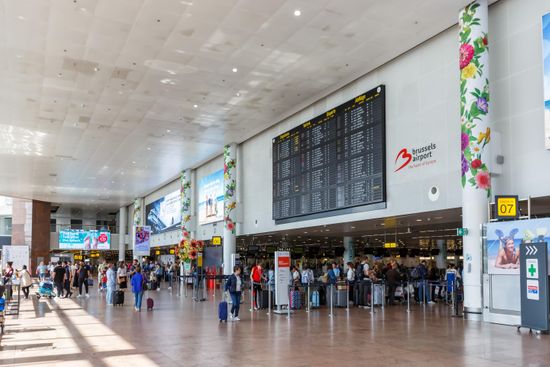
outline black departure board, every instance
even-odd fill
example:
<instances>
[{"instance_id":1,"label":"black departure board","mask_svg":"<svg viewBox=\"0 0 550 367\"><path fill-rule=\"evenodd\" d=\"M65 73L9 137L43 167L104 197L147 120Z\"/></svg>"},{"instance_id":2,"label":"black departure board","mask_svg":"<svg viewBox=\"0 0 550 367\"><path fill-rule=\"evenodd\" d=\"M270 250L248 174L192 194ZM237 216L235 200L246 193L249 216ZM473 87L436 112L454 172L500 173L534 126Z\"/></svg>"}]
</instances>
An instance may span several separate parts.
<instances>
[{"instance_id":1,"label":"black departure board","mask_svg":"<svg viewBox=\"0 0 550 367\"><path fill-rule=\"evenodd\" d=\"M273 139L273 219L278 220L385 202L385 87L381 85Z\"/></svg>"}]
</instances>

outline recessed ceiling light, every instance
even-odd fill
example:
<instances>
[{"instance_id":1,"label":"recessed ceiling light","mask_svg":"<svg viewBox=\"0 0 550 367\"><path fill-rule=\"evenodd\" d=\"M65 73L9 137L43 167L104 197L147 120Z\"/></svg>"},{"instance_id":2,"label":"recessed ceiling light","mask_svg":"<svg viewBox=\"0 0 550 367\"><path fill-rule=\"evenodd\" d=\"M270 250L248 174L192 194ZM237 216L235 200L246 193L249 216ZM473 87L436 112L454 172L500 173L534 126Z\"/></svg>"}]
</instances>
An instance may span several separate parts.
<instances>
[{"instance_id":1,"label":"recessed ceiling light","mask_svg":"<svg viewBox=\"0 0 550 367\"><path fill-rule=\"evenodd\" d=\"M94 71L96 72L100 70L99 67L94 67Z\"/></svg>"},{"instance_id":2,"label":"recessed ceiling light","mask_svg":"<svg viewBox=\"0 0 550 367\"><path fill-rule=\"evenodd\" d=\"M198 105L196 104L193 105L194 108L198 108Z\"/></svg>"},{"instance_id":3,"label":"recessed ceiling light","mask_svg":"<svg viewBox=\"0 0 550 367\"><path fill-rule=\"evenodd\" d=\"M301 11L300 9L296 9L294 12L294 16L299 17L297 16L301 16Z\"/></svg>"},{"instance_id":4,"label":"recessed ceiling light","mask_svg":"<svg viewBox=\"0 0 550 367\"><path fill-rule=\"evenodd\" d=\"M422 222L422 219L416 219L417 222Z\"/></svg>"},{"instance_id":5,"label":"recessed ceiling light","mask_svg":"<svg viewBox=\"0 0 550 367\"><path fill-rule=\"evenodd\" d=\"M123 91L118 91L118 94L121 95L123 94Z\"/></svg>"},{"instance_id":6,"label":"recessed ceiling light","mask_svg":"<svg viewBox=\"0 0 550 367\"><path fill-rule=\"evenodd\" d=\"M124 172L122 170L120 174L123 175L124 175Z\"/></svg>"},{"instance_id":7,"label":"recessed ceiling light","mask_svg":"<svg viewBox=\"0 0 550 367\"><path fill-rule=\"evenodd\" d=\"M167 70L167 73L171 75L176 75L176 72L172 70Z\"/></svg>"},{"instance_id":8,"label":"recessed ceiling light","mask_svg":"<svg viewBox=\"0 0 550 367\"><path fill-rule=\"evenodd\" d=\"M136 164L136 162L134 161L132 161L132 164Z\"/></svg>"},{"instance_id":9,"label":"recessed ceiling light","mask_svg":"<svg viewBox=\"0 0 550 367\"><path fill-rule=\"evenodd\" d=\"M116 183L114 182L116 181L111 181L112 184Z\"/></svg>"},{"instance_id":10,"label":"recessed ceiling light","mask_svg":"<svg viewBox=\"0 0 550 367\"><path fill-rule=\"evenodd\" d=\"M17 18L20 20L25 20L27 19L23 16L19 15Z\"/></svg>"},{"instance_id":11,"label":"recessed ceiling light","mask_svg":"<svg viewBox=\"0 0 550 367\"><path fill-rule=\"evenodd\" d=\"M235 73L239 70L237 68L233 68L232 71L234 73Z\"/></svg>"},{"instance_id":12,"label":"recessed ceiling light","mask_svg":"<svg viewBox=\"0 0 550 367\"><path fill-rule=\"evenodd\" d=\"M239 97L240 97L241 94L240 93L236 93L236 96Z\"/></svg>"},{"instance_id":13,"label":"recessed ceiling light","mask_svg":"<svg viewBox=\"0 0 550 367\"><path fill-rule=\"evenodd\" d=\"M148 149L150 152L151 148L152 147L147 147L147 151Z\"/></svg>"},{"instance_id":14,"label":"recessed ceiling light","mask_svg":"<svg viewBox=\"0 0 550 367\"><path fill-rule=\"evenodd\" d=\"M169 133L172 131L169 129L167 129L166 132Z\"/></svg>"},{"instance_id":15,"label":"recessed ceiling light","mask_svg":"<svg viewBox=\"0 0 550 367\"><path fill-rule=\"evenodd\" d=\"M22 55L16 55L16 58L20 59L21 57L22 59Z\"/></svg>"}]
</instances>

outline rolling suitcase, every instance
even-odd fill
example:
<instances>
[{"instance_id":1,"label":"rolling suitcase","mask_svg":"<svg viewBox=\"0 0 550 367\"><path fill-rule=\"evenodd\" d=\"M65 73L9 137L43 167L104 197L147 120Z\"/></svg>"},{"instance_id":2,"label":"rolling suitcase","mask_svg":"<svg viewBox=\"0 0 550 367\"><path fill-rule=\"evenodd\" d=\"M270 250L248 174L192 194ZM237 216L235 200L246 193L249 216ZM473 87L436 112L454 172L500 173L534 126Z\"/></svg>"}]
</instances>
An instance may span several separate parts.
<instances>
[{"instance_id":1,"label":"rolling suitcase","mask_svg":"<svg viewBox=\"0 0 550 367\"><path fill-rule=\"evenodd\" d=\"M269 306L269 291L267 290L263 290L259 292L259 305L261 309L267 309ZM274 295L272 290L271 295L271 303L273 307L274 299Z\"/></svg>"},{"instance_id":2,"label":"rolling suitcase","mask_svg":"<svg viewBox=\"0 0 550 367\"><path fill-rule=\"evenodd\" d=\"M313 291L311 295L311 302L310 307L315 308L319 308L320 306L320 295L319 291L315 290L317 291Z\"/></svg>"},{"instance_id":3,"label":"rolling suitcase","mask_svg":"<svg viewBox=\"0 0 550 367\"><path fill-rule=\"evenodd\" d=\"M223 300L219 303L218 310L218 314L219 322L227 322L228 316L228 303L224 300Z\"/></svg>"},{"instance_id":4,"label":"rolling suitcase","mask_svg":"<svg viewBox=\"0 0 550 367\"><path fill-rule=\"evenodd\" d=\"M346 289L339 289L335 291L335 307L347 307L347 302L348 290Z\"/></svg>"},{"instance_id":5,"label":"rolling suitcase","mask_svg":"<svg viewBox=\"0 0 550 367\"><path fill-rule=\"evenodd\" d=\"M152 311L154 307L154 300L151 298L147 298L147 309L148 311Z\"/></svg>"},{"instance_id":6,"label":"rolling suitcase","mask_svg":"<svg viewBox=\"0 0 550 367\"><path fill-rule=\"evenodd\" d=\"M373 284L374 294L374 305L382 305L384 301L383 293L383 289L384 285L382 284Z\"/></svg>"},{"instance_id":7,"label":"rolling suitcase","mask_svg":"<svg viewBox=\"0 0 550 367\"><path fill-rule=\"evenodd\" d=\"M118 305L123 306L124 302L124 292L120 290L116 291L115 290L113 297L113 305L116 306Z\"/></svg>"},{"instance_id":8,"label":"rolling suitcase","mask_svg":"<svg viewBox=\"0 0 550 367\"><path fill-rule=\"evenodd\" d=\"M299 291L296 291L294 290L290 292L290 308L293 309L300 309L301 307L301 296Z\"/></svg>"}]
</instances>

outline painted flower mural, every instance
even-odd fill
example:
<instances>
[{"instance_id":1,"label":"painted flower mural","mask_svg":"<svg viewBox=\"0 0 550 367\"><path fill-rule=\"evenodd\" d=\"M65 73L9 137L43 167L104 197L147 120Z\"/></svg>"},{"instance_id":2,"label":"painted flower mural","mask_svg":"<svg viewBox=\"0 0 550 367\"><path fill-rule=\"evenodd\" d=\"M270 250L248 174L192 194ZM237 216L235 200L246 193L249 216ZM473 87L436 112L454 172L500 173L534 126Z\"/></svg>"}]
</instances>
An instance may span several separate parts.
<instances>
[{"instance_id":1,"label":"painted flower mural","mask_svg":"<svg viewBox=\"0 0 550 367\"><path fill-rule=\"evenodd\" d=\"M474 32L478 37L472 37L472 31L476 31L480 25L480 19L476 16L476 12L480 5L476 1L465 8L460 17L460 35L459 62L461 80L460 89L461 137L461 171L462 177L461 182L463 187L469 186L481 190L486 190L488 198L491 194L491 183L489 169L483 158L484 149L490 141L491 130L486 125L486 119L489 112L489 86L488 79L484 77L485 67L484 63L488 52L488 41L487 34L483 32Z\"/></svg>"},{"instance_id":2,"label":"painted flower mural","mask_svg":"<svg viewBox=\"0 0 550 367\"><path fill-rule=\"evenodd\" d=\"M236 225L234 217L234 211L236 208L236 185L235 174L236 162L231 153L231 147L227 144L224 148L224 200L225 204L224 209L224 222L225 228L235 234L236 232Z\"/></svg>"},{"instance_id":3,"label":"painted flower mural","mask_svg":"<svg viewBox=\"0 0 550 367\"><path fill-rule=\"evenodd\" d=\"M204 247L203 241L184 239L182 239L178 245L176 251L178 256L182 262L190 262L197 259L199 253L203 251Z\"/></svg>"}]
</instances>

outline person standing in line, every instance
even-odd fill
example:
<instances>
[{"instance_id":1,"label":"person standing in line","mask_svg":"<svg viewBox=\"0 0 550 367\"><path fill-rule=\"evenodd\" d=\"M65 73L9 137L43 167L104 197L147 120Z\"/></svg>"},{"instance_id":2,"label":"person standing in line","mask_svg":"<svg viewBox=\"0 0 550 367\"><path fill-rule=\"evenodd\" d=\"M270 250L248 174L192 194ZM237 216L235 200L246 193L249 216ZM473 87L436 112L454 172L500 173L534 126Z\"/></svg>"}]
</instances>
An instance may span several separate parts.
<instances>
[{"instance_id":1,"label":"person standing in line","mask_svg":"<svg viewBox=\"0 0 550 367\"><path fill-rule=\"evenodd\" d=\"M99 263L98 270L98 292L104 291L103 290L103 283L104 285L103 279L105 272L107 269L107 264L105 259L104 258L100 264Z\"/></svg>"},{"instance_id":2,"label":"person standing in line","mask_svg":"<svg viewBox=\"0 0 550 367\"><path fill-rule=\"evenodd\" d=\"M46 276L47 271L47 267L42 260L36 270L36 274L38 277L40 282L44 280Z\"/></svg>"},{"instance_id":3,"label":"person standing in line","mask_svg":"<svg viewBox=\"0 0 550 367\"><path fill-rule=\"evenodd\" d=\"M66 298L70 298L72 295L71 287L72 275L71 270L70 263L66 261L64 261L65 278L64 283L64 288L66 292L65 297Z\"/></svg>"},{"instance_id":4,"label":"person standing in line","mask_svg":"<svg viewBox=\"0 0 550 367\"><path fill-rule=\"evenodd\" d=\"M73 288L78 289L79 283L78 285L79 275L79 270L80 270L78 262L75 262L71 269L72 277L71 276L72 281L72 284L71 284Z\"/></svg>"},{"instance_id":5,"label":"person standing in line","mask_svg":"<svg viewBox=\"0 0 550 367\"><path fill-rule=\"evenodd\" d=\"M227 281L225 290L229 292L232 300L231 317L231 321L240 321L239 316L238 318L239 313L241 297L242 286L241 269L239 265L234 266L234 271Z\"/></svg>"},{"instance_id":6,"label":"person standing in line","mask_svg":"<svg viewBox=\"0 0 550 367\"><path fill-rule=\"evenodd\" d=\"M53 271L54 277L54 281L55 287L57 291L57 298L62 298L63 296L64 285L65 275L65 269L62 265L62 261L58 261Z\"/></svg>"},{"instance_id":7,"label":"person standing in line","mask_svg":"<svg viewBox=\"0 0 550 367\"><path fill-rule=\"evenodd\" d=\"M20 282L22 291L23 291L25 299L29 299L29 288L31 287L32 283L31 277L26 265L23 265L22 269L19 273Z\"/></svg>"},{"instance_id":8,"label":"person standing in line","mask_svg":"<svg viewBox=\"0 0 550 367\"><path fill-rule=\"evenodd\" d=\"M143 293L143 284L145 283L145 279L141 271L141 267L139 265L135 268L135 272L131 278L132 291L134 294L134 310L140 312L141 308Z\"/></svg>"},{"instance_id":9,"label":"person standing in line","mask_svg":"<svg viewBox=\"0 0 550 367\"><path fill-rule=\"evenodd\" d=\"M386 280L388 287L388 291L389 305L394 305L395 295L396 289L401 283L401 275L398 271L398 264L394 260L391 264L391 269L386 272Z\"/></svg>"},{"instance_id":10,"label":"person standing in line","mask_svg":"<svg viewBox=\"0 0 550 367\"><path fill-rule=\"evenodd\" d=\"M127 288L127 270L125 265L123 261L121 261L118 268L117 273L117 281L121 290L123 290Z\"/></svg>"},{"instance_id":11,"label":"person standing in line","mask_svg":"<svg viewBox=\"0 0 550 367\"><path fill-rule=\"evenodd\" d=\"M251 270L250 278L252 286L253 297L253 301L254 309L257 310L259 309L260 303L259 299L261 290L262 290L261 286L262 274L262 269L259 263L256 262L254 266Z\"/></svg>"},{"instance_id":12,"label":"person standing in line","mask_svg":"<svg viewBox=\"0 0 550 367\"><path fill-rule=\"evenodd\" d=\"M107 270L106 274L107 278L106 297L106 301L107 305L113 305L113 299L114 293L116 289L116 280L117 276L112 263L107 264Z\"/></svg>"},{"instance_id":13,"label":"person standing in line","mask_svg":"<svg viewBox=\"0 0 550 367\"><path fill-rule=\"evenodd\" d=\"M87 295L84 296L89 297L88 280L90 276L90 269L89 265L88 265L81 261L80 265L78 281L79 293L78 297L82 297L82 287L84 286L86 294Z\"/></svg>"},{"instance_id":14,"label":"person standing in line","mask_svg":"<svg viewBox=\"0 0 550 367\"><path fill-rule=\"evenodd\" d=\"M356 276L354 264L352 262L348 262L347 264L348 268L346 276L346 279L348 286L349 299L353 301L354 299L354 294L355 274Z\"/></svg>"}]
</instances>

